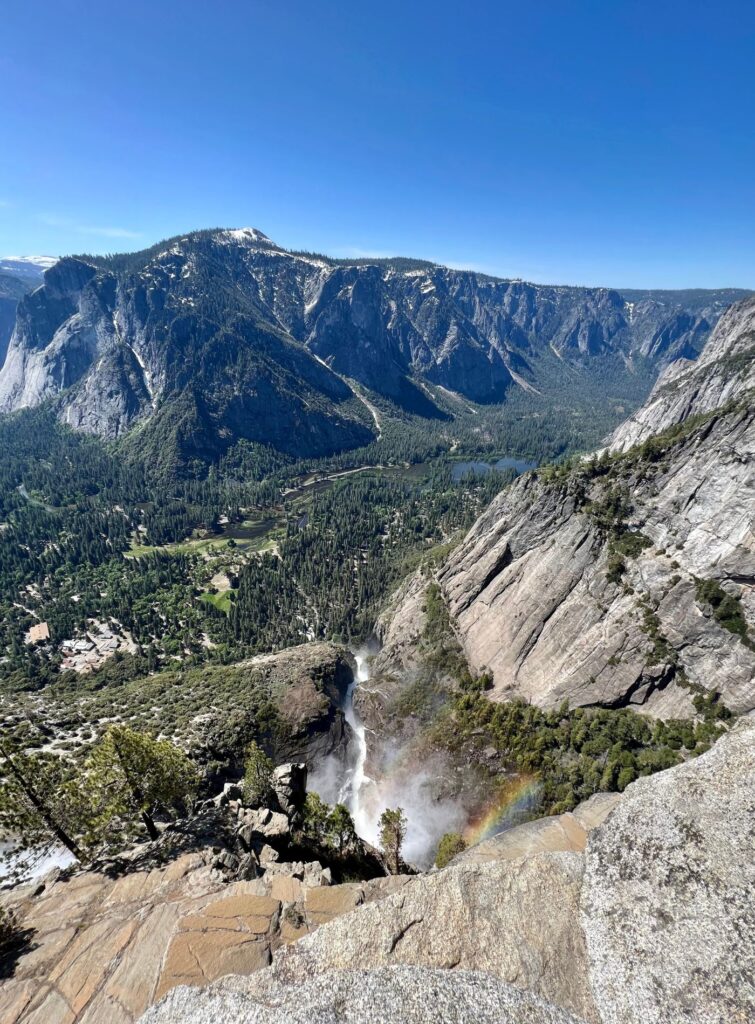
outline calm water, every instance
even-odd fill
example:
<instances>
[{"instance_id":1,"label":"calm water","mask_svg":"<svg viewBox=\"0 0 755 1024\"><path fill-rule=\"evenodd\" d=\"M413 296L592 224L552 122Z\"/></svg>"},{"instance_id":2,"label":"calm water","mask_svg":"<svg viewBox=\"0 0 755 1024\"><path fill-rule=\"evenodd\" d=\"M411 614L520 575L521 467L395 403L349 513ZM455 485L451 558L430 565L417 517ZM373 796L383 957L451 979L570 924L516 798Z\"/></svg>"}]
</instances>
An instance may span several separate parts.
<instances>
[{"instance_id":1,"label":"calm water","mask_svg":"<svg viewBox=\"0 0 755 1024\"><path fill-rule=\"evenodd\" d=\"M470 473L474 473L482 475L489 473L492 469L499 470L512 469L519 474L534 468L537 463L505 457L494 462L472 461L457 462L453 466L451 471L452 479L457 482Z\"/></svg>"}]
</instances>

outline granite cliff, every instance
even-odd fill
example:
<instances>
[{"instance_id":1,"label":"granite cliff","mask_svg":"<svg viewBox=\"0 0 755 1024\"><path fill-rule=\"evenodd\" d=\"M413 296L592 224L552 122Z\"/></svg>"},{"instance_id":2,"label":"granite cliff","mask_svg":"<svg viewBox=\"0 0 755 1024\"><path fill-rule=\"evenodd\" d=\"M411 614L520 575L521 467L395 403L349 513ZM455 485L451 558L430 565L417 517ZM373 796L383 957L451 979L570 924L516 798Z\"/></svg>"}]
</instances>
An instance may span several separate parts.
<instances>
[{"instance_id":1,"label":"granite cliff","mask_svg":"<svg viewBox=\"0 0 755 1024\"><path fill-rule=\"evenodd\" d=\"M525 475L495 500L440 571L439 580L471 668L493 672L493 700L520 696L543 707L555 707L565 700L573 705L635 706L661 718L690 716L696 695L718 693L733 712L746 712L755 706L755 390L755 302L746 299L724 315L696 363L675 362L662 377L646 405L614 433L607 450L570 467L550 468Z\"/></svg>"},{"instance_id":2,"label":"granite cliff","mask_svg":"<svg viewBox=\"0 0 755 1024\"><path fill-rule=\"evenodd\" d=\"M62 259L46 272L43 285L19 302L16 323L0 378L0 411L10 411L54 400L61 419L75 428L115 440L139 425L143 455L159 458L168 441L180 461L211 460L239 439L267 444L288 455L315 456L365 444L379 432L379 419L360 390L364 388L406 410L433 418L447 417L431 387L441 387L480 403L501 402L511 387L537 391L544 383L561 395L580 385L582 374L593 380L647 378L671 360L696 356L721 310L715 292L694 302L646 293L635 302L610 289L542 286L495 278L415 260L343 261L283 250L256 229L197 232L166 241L140 253L109 257L78 256Z\"/></svg>"}]
</instances>

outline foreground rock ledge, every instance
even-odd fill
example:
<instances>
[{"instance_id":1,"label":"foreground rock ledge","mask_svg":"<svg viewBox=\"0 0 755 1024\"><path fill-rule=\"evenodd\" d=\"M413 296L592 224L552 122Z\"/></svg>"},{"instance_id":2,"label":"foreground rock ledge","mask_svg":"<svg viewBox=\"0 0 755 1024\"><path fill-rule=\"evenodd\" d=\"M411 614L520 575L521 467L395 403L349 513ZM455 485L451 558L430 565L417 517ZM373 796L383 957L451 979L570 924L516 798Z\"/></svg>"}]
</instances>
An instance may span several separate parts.
<instances>
[{"instance_id":1,"label":"foreground rock ledge","mask_svg":"<svg viewBox=\"0 0 755 1024\"><path fill-rule=\"evenodd\" d=\"M604 1024L665 1024L678 1021L711 1024L737 1024L755 1020L755 718L744 719L708 753L685 764L633 783L606 822L589 834L582 897L582 923L588 949L592 990Z\"/></svg>"},{"instance_id":2,"label":"foreground rock ledge","mask_svg":"<svg viewBox=\"0 0 755 1024\"><path fill-rule=\"evenodd\" d=\"M473 1021L477 1024L581 1024L579 1018L479 971L453 971L415 967L395 967L368 971L335 971L294 986L277 985L260 1002L246 994L239 983L232 989L222 984L209 992L186 987L174 989L165 1001L145 1014L142 1024L314 1024L462 1024Z\"/></svg>"},{"instance_id":3,"label":"foreground rock ledge","mask_svg":"<svg viewBox=\"0 0 755 1024\"><path fill-rule=\"evenodd\" d=\"M485 1024L489 1022L598 1021L602 1024L738 1024L755 1020L755 860L755 718L742 719L711 751L685 764L632 784L603 821L586 834L586 851L542 852L539 834L534 837L541 852L515 859L463 862L436 873L407 880L400 891L327 924L295 944L276 951L271 968L246 977L228 978L206 989L178 989L144 1017L145 1024L196 1024L243 1021L252 1024L339 1024L398 1021ZM587 827L606 810L604 799L589 807ZM498 852L503 859L523 843L501 843ZM522 839L532 846L533 836L526 829Z\"/></svg>"}]
</instances>

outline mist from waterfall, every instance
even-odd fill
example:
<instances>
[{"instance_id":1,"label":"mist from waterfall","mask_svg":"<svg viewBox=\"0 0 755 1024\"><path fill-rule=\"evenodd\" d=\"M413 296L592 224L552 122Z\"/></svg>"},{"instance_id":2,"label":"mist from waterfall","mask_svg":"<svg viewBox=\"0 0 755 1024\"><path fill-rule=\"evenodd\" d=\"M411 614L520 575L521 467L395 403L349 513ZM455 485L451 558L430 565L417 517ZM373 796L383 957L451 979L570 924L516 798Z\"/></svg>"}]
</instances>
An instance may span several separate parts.
<instances>
[{"instance_id":1,"label":"mist from waterfall","mask_svg":"<svg viewBox=\"0 0 755 1024\"><path fill-rule=\"evenodd\" d=\"M402 807L408 820L404 851L406 860L418 867L427 868L432 864L439 839L445 832L461 830L467 821L466 810L455 800L437 800L433 793L434 783L446 768L440 755L419 765L408 763L404 756L406 748L386 743L375 735L371 740L380 746L380 761L386 768L379 779L372 779L365 773L368 745L368 733L355 708L354 695L357 686L365 686L370 677L370 649L362 648L353 652L358 669L346 695L344 713L354 739L355 751L338 793L338 800L348 807L360 837L374 846L379 846L379 820L384 809Z\"/></svg>"}]
</instances>

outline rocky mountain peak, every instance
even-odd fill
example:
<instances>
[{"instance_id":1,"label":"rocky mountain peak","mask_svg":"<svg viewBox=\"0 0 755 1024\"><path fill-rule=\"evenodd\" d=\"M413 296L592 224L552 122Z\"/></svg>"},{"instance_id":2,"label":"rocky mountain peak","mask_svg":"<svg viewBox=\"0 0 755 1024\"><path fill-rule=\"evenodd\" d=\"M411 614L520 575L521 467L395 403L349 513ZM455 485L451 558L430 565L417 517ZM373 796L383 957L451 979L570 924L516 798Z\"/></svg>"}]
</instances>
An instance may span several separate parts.
<instances>
[{"instance_id":1,"label":"rocky mountain peak","mask_svg":"<svg viewBox=\"0 0 755 1024\"><path fill-rule=\"evenodd\" d=\"M229 244L259 244L266 247L279 248L269 237L257 228L249 227L234 229L223 229L216 234L219 241L223 241Z\"/></svg>"}]
</instances>

